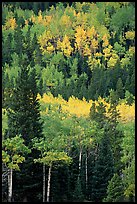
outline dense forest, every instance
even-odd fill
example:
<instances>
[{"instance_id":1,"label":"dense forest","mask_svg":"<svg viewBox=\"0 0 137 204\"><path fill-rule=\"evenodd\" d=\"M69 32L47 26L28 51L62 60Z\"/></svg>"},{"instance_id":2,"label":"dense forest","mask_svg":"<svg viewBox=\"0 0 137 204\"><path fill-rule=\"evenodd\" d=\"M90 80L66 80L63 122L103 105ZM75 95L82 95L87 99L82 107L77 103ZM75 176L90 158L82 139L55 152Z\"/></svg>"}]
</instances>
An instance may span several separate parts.
<instances>
[{"instance_id":1,"label":"dense forest","mask_svg":"<svg viewBox=\"0 0 137 204\"><path fill-rule=\"evenodd\" d=\"M135 2L2 2L2 202L101 202L135 202Z\"/></svg>"}]
</instances>

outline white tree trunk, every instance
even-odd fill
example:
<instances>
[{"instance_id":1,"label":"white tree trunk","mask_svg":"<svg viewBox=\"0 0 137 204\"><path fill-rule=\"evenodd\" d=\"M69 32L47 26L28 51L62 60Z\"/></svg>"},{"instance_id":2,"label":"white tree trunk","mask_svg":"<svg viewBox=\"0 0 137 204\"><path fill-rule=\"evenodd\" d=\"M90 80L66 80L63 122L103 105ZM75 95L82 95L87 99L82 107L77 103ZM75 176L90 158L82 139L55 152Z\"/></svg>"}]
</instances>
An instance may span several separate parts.
<instances>
[{"instance_id":1,"label":"white tree trunk","mask_svg":"<svg viewBox=\"0 0 137 204\"><path fill-rule=\"evenodd\" d=\"M48 176L48 180L47 193L47 202L49 202L50 192L50 187L51 173L52 165L50 165L49 168Z\"/></svg>"},{"instance_id":2,"label":"white tree trunk","mask_svg":"<svg viewBox=\"0 0 137 204\"><path fill-rule=\"evenodd\" d=\"M81 166L82 154L82 148L80 148L79 157L79 170L78 179L79 179L81 171Z\"/></svg>"},{"instance_id":3,"label":"white tree trunk","mask_svg":"<svg viewBox=\"0 0 137 204\"><path fill-rule=\"evenodd\" d=\"M85 169L86 181L86 191L87 189L88 177L87 168L88 170L87 166L88 154L87 156L88 153L86 151L86 156L85 165Z\"/></svg>"},{"instance_id":4,"label":"white tree trunk","mask_svg":"<svg viewBox=\"0 0 137 204\"><path fill-rule=\"evenodd\" d=\"M45 202L45 164L43 164L43 202Z\"/></svg>"},{"instance_id":5,"label":"white tree trunk","mask_svg":"<svg viewBox=\"0 0 137 204\"><path fill-rule=\"evenodd\" d=\"M12 178L13 170L11 169L9 169L8 182L8 202L11 202L12 200Z\"/></svg>"}]
</instances>

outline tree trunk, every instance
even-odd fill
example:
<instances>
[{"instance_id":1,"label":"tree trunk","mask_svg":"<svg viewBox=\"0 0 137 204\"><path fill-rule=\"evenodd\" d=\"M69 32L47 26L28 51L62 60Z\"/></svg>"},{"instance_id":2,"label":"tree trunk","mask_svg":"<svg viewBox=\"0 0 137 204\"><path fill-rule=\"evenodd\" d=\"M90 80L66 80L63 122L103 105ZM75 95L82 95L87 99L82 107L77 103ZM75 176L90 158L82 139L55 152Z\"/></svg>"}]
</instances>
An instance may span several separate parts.
<instances>
[{"instance_id":1,"label":"tree trunk","mask_svg":"<svg viewBox=\"0 0 137 204\"><path fill-rule=\"evenodd\" d=\"M50 187L51 173L52 165L50 165L49 168L48 176L48 180L47 193L47 202L49 202L50 192Z\"/></svg>"},{"instance_id":2,"label":"tree trunk","mask_svg":"<svg viewBox=\"0 0 137 204\"><path fill-rule=\"evenodd\" d=\"M87 189L88 178L87 169L88 169L87 164L88 156L88 152L86 152L86 156L85 165L85 171L86 179L85 177L86 181L86 191Z\"/></svg>"},{"instance_id":3,"label":"tree trunk","mask_svg":"<svg viewBox=\"0 0 137 204\"><path fill-rule=\"evenodd\" d=\"M43 164L43 202L45 202L45 164Z\"/></svg>"},{"instance_id":4,"label":"tree trunk","mask_svg":"<svg viewBox=\"0 0 137 204\"><path fill-rule=\"evenodd\" d=\"M81 166L82 154L82 148L80 148L79 157L79 170L78 179L80 176L81 170Z\"/></svg>"},{"instance_id":5,"label":"tree trunk","mask_svg":"<svg viewBox=\"0 0 137 204\"><path fill-rule=\"evenodd\" d=\"M13 170L11 169L9 169L8 182L8 202L11 202L12 200L12 178Z\"/></svg>"}]
</instances>

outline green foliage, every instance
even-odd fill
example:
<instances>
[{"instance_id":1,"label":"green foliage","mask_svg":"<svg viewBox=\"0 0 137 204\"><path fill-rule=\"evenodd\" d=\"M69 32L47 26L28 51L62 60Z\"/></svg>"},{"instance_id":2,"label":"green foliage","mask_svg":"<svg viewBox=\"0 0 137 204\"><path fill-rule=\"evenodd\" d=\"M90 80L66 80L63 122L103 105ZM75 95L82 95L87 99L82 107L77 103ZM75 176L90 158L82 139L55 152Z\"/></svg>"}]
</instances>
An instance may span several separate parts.
<instances>
[{"instance_id":1,"label":"green foliage","mask_svg":"<svg viewBox=\"0 0 137 204\"><path fill-rule=\"evenodd\" d=\"M134 101L135 100L133 94L132 94L127 90L126 89L125 95L125 99L127 104L132 105L132 104Z\"/></svg>"},{"instance_id":2,"label":"green foliage","mask_svg":"<svg viewBox=\"0 0 137 204\"><path fill-rule=\"evenodd\" d=\"M123 156L121 159L124 164L123 173L123 181L125 185L124 194L129 200L131 196L132 197L135 197L135 124L133 123L131 124L125 125L122 127L120 128L124 128L124 137L121 146L122 146Z\"/></svg>"},{"instance_id":3,"label":"green foliage","mask_svg":"<svg viewBox=\"0 0 137 204\"><path fill-rule=\"evenodd\" d=\"M114 174L114 175L109 182L107 189L107 197L103 199L103 202L122 202L124 199L124 186L121 176L117 175L119 174Z\"/></svg>"},{"instance_id":4,"label":"green foliage","mask_svg":"<svg viewBox=\"0 0 137 204\"><path fill-rule=\"evenodd\" d=\"M67 156L68 155L64 152L53 152L47 151L49 152L44 152L43 157L38 159L34 159L34 162L38 162L48 165L48 166L53 165L53 163L57 162L61 162L60 161L67 164L70 164L71 160L71 158Z\"/></svg>"},{"instance_id":5,"label":"green foliage","mask_svg":"<svg viewBox=\"0 0 137 204\"><path fill-rule=\"evenodd\" d=\"M18 164L22 163L25 159L25 157L20 155L26 154L25 155L31 152L31 151L28 147L23 144L24 142L24 140L20 137L22 136L14 136L16 137L4 139L2 143L2 149L3 147L2 154L2 162L7 165L7 167L11 169L20 170Z\"/></svg>"},{"instance_id":6,"label":"green foliage","mask_svg":"<svg viewBox=\"0 0 137 204\"><path fill-rule=\"evenodd\" d=\"M92 196L91 200L96 202L100 202L105 197L107 189L108 183L108 181L112 178L114 171L114 165L112 152L111 147L109 141L107 137L106 137L102 138L102 139L98 149L97 160L96 158L93 171L92 184Z\"/></svg>"},{"instance_id":7,"label":"green foliage","mask_svg":"<svg viewBox=\"0 0 137 204\"><path fill-rule=\"evenodd\" d=\"M84 196L82 192L81 183L80 179L78 178L76 183L74 193L73 194L73 198L75 202L83 202L84 198Z\"/></svg>"},{"instance_id":8,"label":"green foliage","mask_svg":"<svg viewBox=\"0 0 137 204\"><path fill-rule=\"evenodd\" d=\"M117 82L116 87L117 93L119 98L124 98L124 92L122 80L120 77Z\"/></svg>"},{"instance_id":9,"label":"green foliage","mask_svg":"<svg viewBox=\"0 0 137 204\"><path fill-rule=\"evenodd\" d=\"M9 156L10 150L3 150L3 160L10 168L17 169L20 162L21 171L14 174L15 190L14 194L17 201L22 201L24 195L27 195L29 201L41 201L40 197L42 185L42 163L49 165L54 163L52 175L52 188L51 197L53 201L72 201L77 199L81 201L86 199L91 201L107 197L106 187L109 181L113 184L106 176L105 168L111 171L109 167L113 166L111 162L114 160L114 166L115 172L123 172L124 194L126 199L134 198L135 193L134 144L134 127L127 124L123 125L118 123L119 117L116 107L118 103L123 102L132 105L135 99L135 6L134 2L22 2L2 2L2 105L3 109L2 122L2 135L3 141L21 134L25 144L33 149L25 161L22 154L18 155L15 151L13 157ZM40 104L37 97L38 93L42 96L46 93L52 93L58 100L69 99L72 95L80 99L92 100L92 104L90 112L90 118L78 117L74 117L70 114L64 113L59 102L51 105L49 101ZM105 103L99 102L99 95L110 103L110 110L106 111ZM82 150L81 174L81 178L77 180L79 173L79 154ZM120 183L115 185L115 182L113 188L109 187L109 194L113 195L113 190L120 189ZM110 147L106 146L107 141L103 142L104 137L109 139ZM106 153L102 146L103 143L106 149L112 149ZM112 150L113 160L110 153ZM95 185L97 181L100 185ZM35 196L32 192L37 192ZM75 106L80 105L76 102ZM82 109L79 113L81 116ZM73 196L74 191L76 196Z\"/></svg>"}]
</instances>

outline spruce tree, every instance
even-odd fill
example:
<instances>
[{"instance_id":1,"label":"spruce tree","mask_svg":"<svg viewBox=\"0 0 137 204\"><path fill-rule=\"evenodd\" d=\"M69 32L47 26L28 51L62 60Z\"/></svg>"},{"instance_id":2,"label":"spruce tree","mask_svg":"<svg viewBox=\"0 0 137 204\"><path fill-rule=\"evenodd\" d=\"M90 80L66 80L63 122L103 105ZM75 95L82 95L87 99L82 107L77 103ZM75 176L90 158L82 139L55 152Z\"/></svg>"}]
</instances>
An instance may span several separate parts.
<instances>
[{"instance_id":1,"label":"spruce tree","mask_svg":"<svg viewBox=\"0 0 137 204\"><path fill-rule=\"evenodd\" d=\"M119 78L116 85L116 89L117 91L118 97L122 99L123 97L124 99L124 90L123 83L121 78Z\"/></svg>"},{"instance_id":2,"label":"spruce tree","mask_svg":"<svg viewBox=\"0 0 137 204\"><path fill-rule=\"evenodd\" d=\"M20 134L24 140L24 144L30 148L32 147L31 139L35 137L42 137L42 124L40 121L39 100L38 102L37 96L38 92L36 83L37 79L35 71L35 69L27 65L26 60L25 61L22 57L20 64L21 64L20 71L19 75L18 76L16 86L14 90L13 94L11 98L10 108L8 110L8 130L10 137ZM32 150L25 162L21 165L21 172L16 173L15 178L17 189L17 193L21 198L21 193L29 193L31 194L28 189L34 190L35 187L35 190L39 184L40 186L40 176L42 176L41 169L41 165L37 164L37 165L33 163L33 159L38 157L38 151L36 150ZM38 188L37 191L39 190Z\"/></svg>"},{"instance_id":3,"label":"spruce tree","mask_svg":"<svg viewBox=\"0 0 137 204\"><path fill-rule=\"evenodd\" d=\"M108 183L108 181L112 178L114 170L113 157L112 152L108 138L105 135L104 138L103 137L99 146L98 152L98 156L96 160L95 159L95 164L93 169L92 186L92 195L91 200L97 202L101 202L102 200L106 195Z\"/></svg>"},{"instance_id":4,"label":"spruce tree","mask_svg":"<svg viewBox=\"0 0 137 204\"><path fill-rule=\"evenodd\" d=\"M2 46L2 64L4 67L5 63L6 63L10 65L11 65L12 58L11 55L13 51L12 43L13 39L13 37L11 33L10 32L5 40L3 37Z\"/></svg>"},{"instance_id":5,"label":"spruce tree","mask_svg":"<svg viewBox=\"0 0 137 204\"><path fill-rule=\"evenodd\" d=\"M14 35L14 50L21 58L21 56L24 52L24 46L23 45L24 41L24 37L20 26L18 25L15 30Z\"/></svg>"},{"instance_id":6,"label":"spruce tree","mask_svg":"<svg viewBox=\"0 0 137 204\"><path fill-rule=\"evenodd\" d=\"M121 144L123 136L123 132L122 131L118 129L119 120L120 116L118 111L117 110L117 105L116 103L112 103L111 105L110 103L109 114L108 120L104 127L105 132L106 136L110 139L110 143L112 148L113 158L114 158L115 174L116 172L119 173L121 171L122 167L121 156L122 158L122 151Z\"/></svg>"},{"instance_id":7,"label":"spruce tree","mask_svg":"<svg viewBox=\"0 0 137 204\"><path fill-rule=\"evenodd\" d=\"M96 121L101 129L102 128L103 128L105 123L106 123L107 118L106 113L106 108L105 104L101 103L103 102L97 102L100 104L96 106L95 103L96 102L93 102L91 107L90 110L90 119Z\"/></svg>"}]
</instances>

